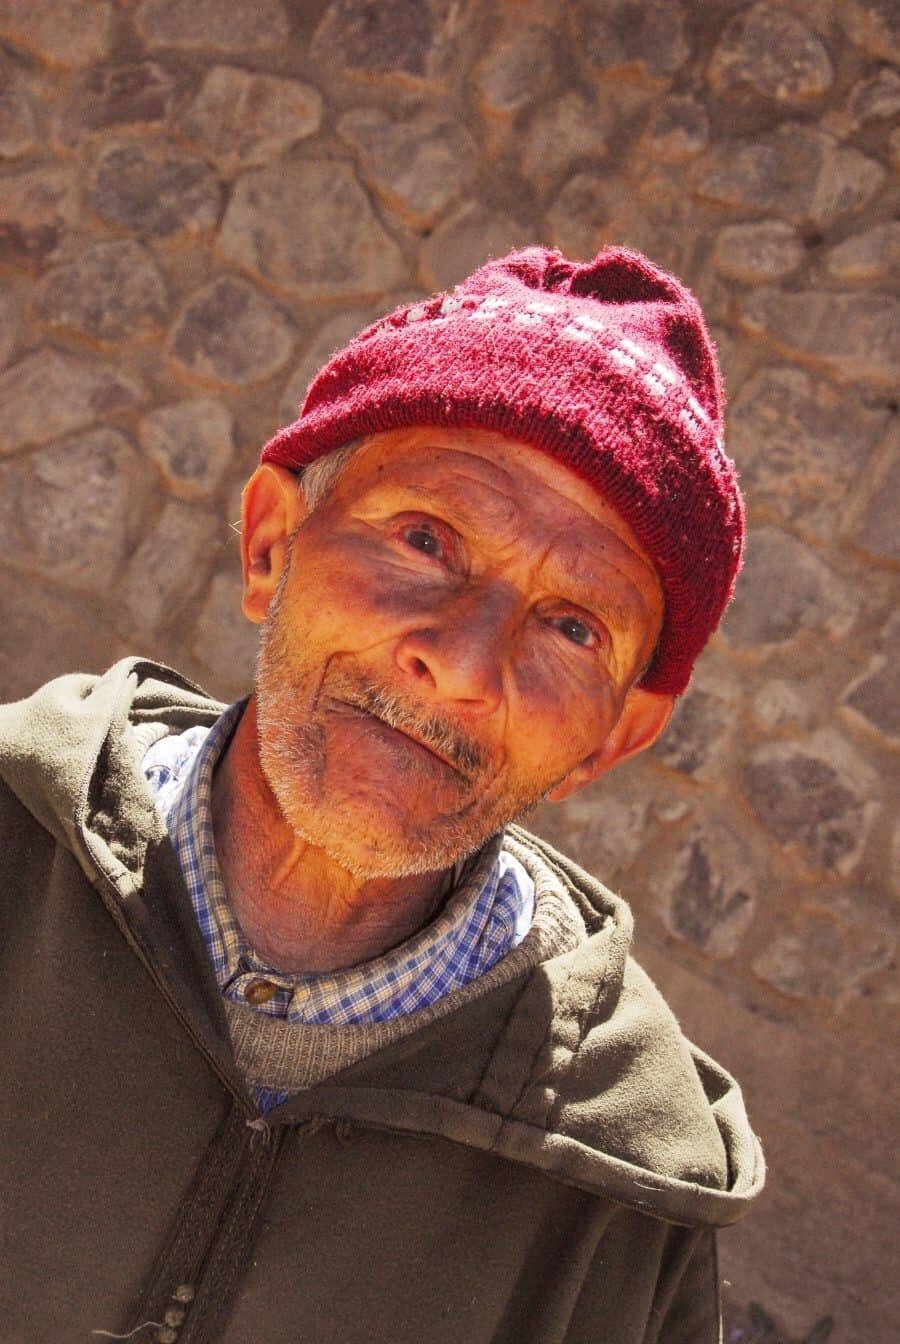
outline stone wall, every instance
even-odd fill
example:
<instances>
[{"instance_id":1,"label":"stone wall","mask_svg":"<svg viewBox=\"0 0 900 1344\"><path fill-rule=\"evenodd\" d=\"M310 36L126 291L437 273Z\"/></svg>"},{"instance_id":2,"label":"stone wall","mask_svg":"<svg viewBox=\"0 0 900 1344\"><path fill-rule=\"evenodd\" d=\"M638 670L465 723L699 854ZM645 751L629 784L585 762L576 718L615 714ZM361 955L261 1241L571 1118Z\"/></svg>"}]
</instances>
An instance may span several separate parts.
<instances>
[{"instance_id":1,"label":"stone wall","mask_svg":"<svg viewBox=\"0 0 900 1344\"><path fill-rule=\"evenodd\" d=\"M730 393L730 447L743 473L751 520L749 557L738 597L663 743L648 757L538 820L542 830L627 895L638 913L638 949L693 1035L741 1076L771 1163L771 1188L757 1213L721 1239L732 1341L886 1342L893 1287L888 1055L894 939L888 891L900 844L891 831L890 765L898 737L897 496L896 396L898 305L888 278L900 250L892 172L900 155L899 11L892 0L692 0L512 0L477 3L405 0L0 0L0 153L2 157L0 333L0 693L11 698L61 670L99 669L129 651L166 659L227 697L249 685L255 636L239 617L235 536L239 489L263 441L293 410L317 364L366 320L408 297L450 285L487 256L538 239L585 257L606 241L630 242L681 273L702 298L719 344Z\"/></svg>"}]
</instances>

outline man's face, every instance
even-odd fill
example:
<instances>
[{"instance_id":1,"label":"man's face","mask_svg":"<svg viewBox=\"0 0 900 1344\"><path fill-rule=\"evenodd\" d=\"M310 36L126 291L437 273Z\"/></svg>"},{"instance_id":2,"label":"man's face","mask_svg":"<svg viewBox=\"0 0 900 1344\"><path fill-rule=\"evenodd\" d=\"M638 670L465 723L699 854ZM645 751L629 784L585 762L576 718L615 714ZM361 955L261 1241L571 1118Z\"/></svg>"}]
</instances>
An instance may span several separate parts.
<instances>
[{"instance_id":1,"label":"man's face","mask_svg":"<svg viewBox=\"0 0 900 1344\"><path fill-rule=\"evenodd\" d=\"M555 789L561 796L647 742L615 742L614 731L629 701L648 693L630 690L652 653L662 618L663 601L655 570L626 524L587 484L543 453L490 432L418 428L373 435L358 451L327 498L309 515L303 511L266 616L258 666L258 729L262 769L289 826L361 879L445 869Z\"/></svg>"}]
</instances>

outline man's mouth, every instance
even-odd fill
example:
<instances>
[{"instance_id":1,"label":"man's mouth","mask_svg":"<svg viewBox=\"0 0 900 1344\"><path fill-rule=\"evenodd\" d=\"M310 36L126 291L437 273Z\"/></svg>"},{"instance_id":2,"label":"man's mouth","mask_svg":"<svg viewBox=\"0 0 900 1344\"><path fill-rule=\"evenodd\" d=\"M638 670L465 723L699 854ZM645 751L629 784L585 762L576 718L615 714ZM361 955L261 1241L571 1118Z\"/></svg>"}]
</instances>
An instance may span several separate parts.
<instances>
[{"instance_id":1,"label":"man's mouth","mask_svg":"<svg viewBox=\"0 0 900 1344\"><path fill-rule=\"evenodd\" d=\"M406 740L466 781L470 781L474 772L461 767L469 762L465 759L468 752L464 746L454 753L430 739L429 735L404 720L402 726L375 708L342 698L329 697L338 709L364 719L373 720L389 731ZM454 755L463 757L462 761L454 759Z\"/></svg>"}]
</instances>

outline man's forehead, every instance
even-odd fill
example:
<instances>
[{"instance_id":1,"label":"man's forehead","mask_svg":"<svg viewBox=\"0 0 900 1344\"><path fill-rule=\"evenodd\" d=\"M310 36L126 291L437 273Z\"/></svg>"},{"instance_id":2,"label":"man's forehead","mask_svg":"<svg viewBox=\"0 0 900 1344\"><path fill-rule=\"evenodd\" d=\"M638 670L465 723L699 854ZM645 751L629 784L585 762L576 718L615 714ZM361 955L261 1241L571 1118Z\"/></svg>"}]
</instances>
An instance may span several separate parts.
<instances>
[{"instance_id":1,"label":"man's forehead","mask_svg":"<svg viewBox=\"0 0 900 1344\"><path fill-rule=\"evenodd\" d=\"M583 550L599 540L608 542L611 533L655 573L655 566L627 523L592 484L540 449L492 431L417 427L408 430L379 433L361 441L362 453L377 470L373 486L380 481L451 505L455 500L464 506L469 495L490 523L515 525L524 521L523 512L530 515L542 527L565 527L568 540Z\"/></svg>"}]
</instances>

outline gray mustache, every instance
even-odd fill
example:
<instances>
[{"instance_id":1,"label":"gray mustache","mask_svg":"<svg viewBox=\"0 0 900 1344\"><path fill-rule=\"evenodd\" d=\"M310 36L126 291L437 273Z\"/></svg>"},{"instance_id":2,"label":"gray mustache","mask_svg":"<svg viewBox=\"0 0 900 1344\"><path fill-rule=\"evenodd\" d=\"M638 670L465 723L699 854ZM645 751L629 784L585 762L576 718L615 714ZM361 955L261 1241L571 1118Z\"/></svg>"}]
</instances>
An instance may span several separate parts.
<instances>
[{"instance_id":1,"label":"gray mustache","mask_svg":"<svg viewBox=\"0 0 900 1344\"><path fill-rule=\"evenodd\" d=\"M436 715L423 713L421 709L411 706L395 694L371 683L339 688L340 697L346 702L383 720L389 727L409 733L434 750L463 774L473 776L483 771L488 764L487 754L479 745Z\"/></svg>"}]
</instances>

